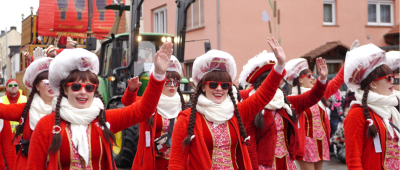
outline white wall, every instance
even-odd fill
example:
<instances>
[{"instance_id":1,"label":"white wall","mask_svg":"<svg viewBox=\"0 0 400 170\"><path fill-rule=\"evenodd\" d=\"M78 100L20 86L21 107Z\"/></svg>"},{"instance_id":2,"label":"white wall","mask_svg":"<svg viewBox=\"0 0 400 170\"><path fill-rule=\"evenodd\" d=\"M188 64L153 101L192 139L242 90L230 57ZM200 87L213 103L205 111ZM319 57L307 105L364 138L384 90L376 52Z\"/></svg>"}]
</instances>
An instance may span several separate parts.
<instances>
[{"instance_id":1,"label":"white wall","mask_svg":"<svg viewBox=\"0 0 400 170\"><path fill-rule=\"evenodd\" d=\"M20 62L20 54L18 53L16 53L12 56L11 61L11 76L12 78L16 78L16 73L19 72Z\"/></svg>"}]
</instances>

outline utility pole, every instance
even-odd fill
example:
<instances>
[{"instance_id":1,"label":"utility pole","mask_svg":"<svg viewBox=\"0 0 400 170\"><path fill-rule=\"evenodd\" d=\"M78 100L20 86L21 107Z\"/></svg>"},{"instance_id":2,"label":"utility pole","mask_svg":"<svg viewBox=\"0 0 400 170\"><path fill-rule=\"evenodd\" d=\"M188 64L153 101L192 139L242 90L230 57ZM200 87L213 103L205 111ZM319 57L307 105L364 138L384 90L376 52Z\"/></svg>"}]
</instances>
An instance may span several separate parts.
<instances>
[{"instance_id":1,"label":"utility pole","mask_svg":"<svg viewBox=\"0 0 400 170\"><path fill-rule=\"evenodd\" d=\"M10 60L8 56L8 34L7 27L5 28L6 44L5 48L6 54L5 58L6 57L7 64L6 62L7 75L7 79L9 78L10 74L10 68L9 66ZM1 67L3 67L2 65Z\"/></svg>"}]
</instances>

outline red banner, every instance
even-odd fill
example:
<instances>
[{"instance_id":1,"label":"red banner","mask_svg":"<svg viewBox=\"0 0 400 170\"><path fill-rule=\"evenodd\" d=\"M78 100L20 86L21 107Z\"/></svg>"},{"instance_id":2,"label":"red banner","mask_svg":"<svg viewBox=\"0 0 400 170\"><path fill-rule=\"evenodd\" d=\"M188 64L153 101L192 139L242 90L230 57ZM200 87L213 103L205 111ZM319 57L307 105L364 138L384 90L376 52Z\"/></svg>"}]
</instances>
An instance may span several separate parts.
<instances>
[{"instance_id":1,"label":"red banner","mask_svg":"<svg viewBox=\"0 0 400 170\"><path fill-rule=\"evenodd\" d=\"M54 18L53 31L72 32L81 33L85 33L87 32L88 22L88 6L86 0L48 0L49 4L52 1L56 3L54 13Z\"/></svg>"},{"instance_id":2,"label":"red banner","mask_svg":"<svg viewBox=\"0 0 400 170\"><path fill-rule=\"evenodd\" d=\"M117 15L118 15L118 11L116 10L107 10L104 8L108 5L112 5L112 4L114 0L93 0L93 9L92 30L94 33L103 34L108 34L110 31ZM122 20L126 18L124 17L120 19L122 23Z\"/></svg>"}]
</instances>

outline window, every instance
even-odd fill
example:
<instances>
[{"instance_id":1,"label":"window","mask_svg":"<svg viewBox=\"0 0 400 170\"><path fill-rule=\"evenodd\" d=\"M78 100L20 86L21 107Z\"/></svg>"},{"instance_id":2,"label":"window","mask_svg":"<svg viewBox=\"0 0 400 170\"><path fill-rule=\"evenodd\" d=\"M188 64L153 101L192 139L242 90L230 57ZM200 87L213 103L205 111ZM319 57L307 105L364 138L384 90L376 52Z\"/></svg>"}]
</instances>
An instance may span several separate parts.
<instances>
[{"instance_id":1,"label":"window","mask_svg":"<svg viewBox=\"0 0 400 170\"><path fill-rule=\"evenodd\" d=\"M323 5L323 13L324 11L323 24L326 25L335 25L335 0L324 0Z\"/></svg>"},{"instance_id":2,"label":"window","mask_svg":"<svg viewBox=\"0 0 400 170\"><path fill-rule=\"evenodd\" d=\"M393 26L393 1L383 0L369 0L368 3L368 25L387 26Z\"/></svg>"},{"instance_id":3,"label":"window","mask_svg":"<svg viewBox=\"0 0 400 170\"><path fill-rule=\"evenodd\" d=\"M187 12L187 29L192 29L204 26L204 6L203 1L205 0L196 0L190 7Z\"/></svg>"},{"instance_id":4,"label":"window","mask_svg":"<svg viewBox=\"0 0 400 170\"><path fill-rule=\"evenodd\" d=\"M153 11L154 21L154 32L157 33L167 33L167 8L166 6L157 9Z\"/></svg>"}]
</instances>

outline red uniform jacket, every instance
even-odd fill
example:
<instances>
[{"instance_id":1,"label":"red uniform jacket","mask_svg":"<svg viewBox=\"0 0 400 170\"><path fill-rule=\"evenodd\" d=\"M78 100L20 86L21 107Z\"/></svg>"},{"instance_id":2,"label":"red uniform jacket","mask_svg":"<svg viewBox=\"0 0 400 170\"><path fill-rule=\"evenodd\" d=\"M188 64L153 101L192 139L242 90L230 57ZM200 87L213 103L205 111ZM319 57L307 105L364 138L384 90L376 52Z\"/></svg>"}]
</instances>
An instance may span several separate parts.
<instances>
[{"instance_id":1,"label":"red uniform jacket","mask_svg":"<svg viewBox=\"0 0 400 170\"><path fill-rule=\"evenodd\" d=\"M349 111L348 115L344 122L345 137L346 149L346 163L349 170L374 170L385 169L384 164L386 151L386 134L387 132L384 124L382 118L370 109L369 108L369 113L374 124L377 129L380 140L381 147L382 151L381 153L376 153L375 150L373 138L367 138L367 132L369 123L367 122L365 117L363 113L363 108L359 105L353 105Z\"/></svg>"},{"instance_id":2,"label":"red uniform jacket","mask_svg":"<svg viewBox=\"0 0 400 170\"><path fill-rule=\"evenodd\" d=\"M17 122L21 119L23 110L24 110L26 104L25 103L21 104L11 104L7 105L3 104L0 103L0 119L3 119L9 121L17 121ZM26 156L21 154L21 150L20 149L17 155L14 167L14 170L26 170L27 168L27 160L28 160ZM22 138L25 140L29 140L33 131L31 129L29 125L29 112L25 121L24 119L25 124L24 126ZM12 140L14 136L12 136L11 139ZM14 139L17 140L19 139Z\"/></svg>"},{"instance_id":3,"label":"red uniform jacket","mask_svg":"<svg viewBox=\"0 0 400 170\"><path fill-rule=\"evenodd\" d=\"M327 99L335 93L340 87L344 82L344 64L341 69L338 73L327 85L327 87L324 94L325 99ZM311 113L311 109L309 108L307 109L306 109L304 114L300 114L298 118L298 122L297 126L300 127L298 130L300 140L302 140L302 142L303 146L300 146L298 153L304 153L305 146L304 146L306 139L306 121L305 114L310 115ZM321 115L323 119L324 129L327 139L327 140L330 145L330 123L329 118L324 109L320 107L319 108L319 112L323 115ZM296 155L296 159L303 160L301 156L300 155ZM311 124L312 126L312 122L308 122L310 126ZM309 130L312 131L312 128Z\"/></svg>"},{"instance_id":4,"label":"red uniform jacket","mask_svg":"<svg viewBox=\"0 0 400 170\"><path fill-rule=\"evenodd\" d=\"M7 164L7 169L12 170L14 169L15 165L15 161L16 157L15 153L16 153L15 149L15 145L12 142L13 137L10 124L9 121L5 120L4 119L3 128L0 133L0 145L1 149L0 156L2 158L4 158L0 160L0 170L5 170ZM6 162L3 161L5 160Z\"/></svg>"},{"instance_id":5,"label":"red uniform jacket","mask_svg":"<svg viewBox=\"0 0 400 170\"><path fill-rule=\"evenodd\" d=\"M47 169L52 170L58 169L66 162L70 162L71 155L70 150L71 144L68 143L68 137L65 128L67 122L63 121L61 123L61 128L62 142L61 149L56 154L48 155L48 149L52 141L53 134L52 131L55 119L54 111L53 114L43 117L38 123L32 135L29 152L28 163L28 169L32 170L41 169ZM141 100L127 107L119 109L114 109L106 110L106 116L107 120L110 124L110 130L114 133L118 132L140 122L148 119L155 112L159 97L162 92L162 88L165 82L165 78L163 81L157 81L152 75L147 88L149 88L144 94ZM113 160L111 156L110 143L107 142L103 134L101 127L98 126L98 121L97 118L90 124L92 134L98 134L97 137L92 135L89 147L92 148L100 148L99 150L91 149L91 156L93 163L92 162L93 169L112 169L112 162ZM65 168L70 168L67 164ZM60 158L66 158L61 161Z\"/></svg>"},{"instance_id":6,"label":"red uniform jacket","mask_svg":"<svg viewBox=\"0 0 400 170\"><path fill-rule=\"evenodd\" d=\"M183 148L182 143L183 141L188 135L187 131L189 124L191 109L188 109L180 113L173 132L171 154L169 169L196 169L203 170L210 169L212 166L211 156L204 139L203 126L201 117L202 115L197 112L195 123L193 131L195 136L189 145ZM270 102L274 96L277 89L278 89L280 81L286 73L285 70L281 76L273 70L262 84L257 92L246 100L239 103L237 105L243 124L245 124L259 112L263 109L266 104ZM239 133L239 125L236 116L233 116L229 121L231 122L237 134L238 138L237 140L239 145L236 156L239 167L244 168L249 170L252 169L251 163L246 144L243 142L244 140Z\"/></svg>"},{"instance_id":7,"label":"red uniform jacket","mask_svg":"<svg viewBox=\"0 0 400 170\"><path fill-rule=\"evenodd\" d=\"M275 149L277 141L277 136L276 125L274 121L274 117L269 109L264 109L264 119L265 127L263 131L255 127L254 124L255 117L250 120L246 125L246 130L249 136L251 135L250 145L248 147L249 153L251 158L253 169L258 169L258 163L267 166L272 166L274 161ZM295 109L296 114L301 114L305 110L315 104L321 99L324 94L325 89L327 83L323 84L319 81L317 81L316 85L309 91L300 95L292 96L287 96L287 98L292 105ZM298 149L305 146L302 140L300 140L297 130L296 122L292 122L292 121L284 108L275 111L280 114L283 119L285 126L285 134L287 141L286 143L288 151L293 160L295 159L295 155L299 155L304 156L304 149L302 150ZM248 97L250 92L249 90L243 90L243 94L246 93L248 94L244 95L246 98L241 98L244 100ZM268 129L269 128L269 130L261 140L259 139ZM258 139L260 141L257 146Z\"/></svg>"}]
</instances>

